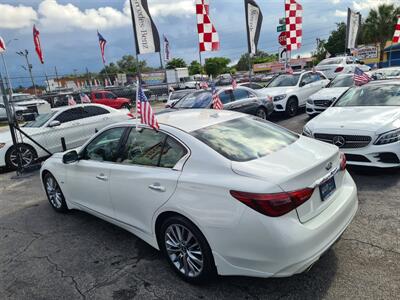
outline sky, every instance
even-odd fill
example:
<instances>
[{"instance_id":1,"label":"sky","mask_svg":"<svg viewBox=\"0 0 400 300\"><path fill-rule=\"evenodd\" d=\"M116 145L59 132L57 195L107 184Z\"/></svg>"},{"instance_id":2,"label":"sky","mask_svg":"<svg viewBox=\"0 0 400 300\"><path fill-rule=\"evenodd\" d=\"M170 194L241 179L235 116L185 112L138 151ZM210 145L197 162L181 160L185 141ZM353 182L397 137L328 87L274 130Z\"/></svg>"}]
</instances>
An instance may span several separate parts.
<instances>
[{"instance_id":1,"label":"sky","mask_svg":"<svg viewBox=\"0 0 400 300\"><path fill-rule=\"evenodd\" d=\"M134 54L134 40L128 0L0 0L0 35L9 45L5 56L11 77L26 77L13 80L18 84L25 85L29 83L28 72L21 67L25 63L23 58L15 53L26 48L29 52L29 58L33 66L34 76L42 76L45 71L51 76L55 73L54 69L56 65L59 74L84 73L86 66L90 71L97 72L103 68L96 31L98 30L107 41L106 50L107 63L116 61L126 54ZM172 57L181 57L188 63L198 59L198 39L197 35L194 0L148 0L149 8L160 35L165 34L170 42ZM335 23L345 21L348 7L360 12L365 18L370 9L384 3L399 3L400 0L297 0L303 7L303 46L291 55L309 56L316 46L316 38L327 39L331 31L335 29ZM203 58L218 56L228 56L234 64L242 54L247 51L247 43L243 0L210 0L210 17L220 35L220 51L203 53ZM258 48L271 53L277 52L279 45L277 40L278 34L276 30L279 20L284 14L284 0L256 0L264 16ZM32 32L33 23L40 32L45 64L41 65L34 51ZM159 54L140 55L140 59L155 67L159 66ZM3 65L0 69L3 73Z\"/></svg>"}]
</instances>

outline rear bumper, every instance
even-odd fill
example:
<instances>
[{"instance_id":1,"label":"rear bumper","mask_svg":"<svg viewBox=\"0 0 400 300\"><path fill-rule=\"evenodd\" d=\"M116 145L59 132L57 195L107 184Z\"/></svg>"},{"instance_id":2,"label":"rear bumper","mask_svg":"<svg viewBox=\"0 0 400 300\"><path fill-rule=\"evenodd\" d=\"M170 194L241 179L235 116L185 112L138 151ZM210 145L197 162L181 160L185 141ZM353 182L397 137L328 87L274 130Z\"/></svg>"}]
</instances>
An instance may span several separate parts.
<instances>
[{"instance_id":1,"label":"rear bumper","mask_svg":"<svg viewBox=\"0 0 400 300\"><path fill-rule=\"evenodd\" d=\"M341 235L355 216L358 206L357 190L355 184L350 175L346 172L344 176L343 184L338 192L336 199L323 211L311 220L304 223L299 222L295 211L278 218L268 218L250 209L246 210L242 217L240 224L230 232L220 233L213 242L214 258L220 275L237 275L261 277L284 277L303 272L321 256Z\"/></svg>"}]
</instances>

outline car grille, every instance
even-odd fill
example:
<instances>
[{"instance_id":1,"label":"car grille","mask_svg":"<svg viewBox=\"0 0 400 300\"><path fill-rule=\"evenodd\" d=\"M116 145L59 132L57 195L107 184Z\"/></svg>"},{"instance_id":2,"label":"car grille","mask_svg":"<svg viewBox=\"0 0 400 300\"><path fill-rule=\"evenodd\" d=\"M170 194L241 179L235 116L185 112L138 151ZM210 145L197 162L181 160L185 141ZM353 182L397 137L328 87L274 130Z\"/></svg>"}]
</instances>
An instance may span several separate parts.
<instances>
[{"instance_id":1,"label":"car grille","mask_svg":"<svg viewBox=\"0 0 400 300\"><path fill-rule=\"evenodd\" d=\"M324 107L329 107L332 103L332 101L330 100L314 100L314 105Z\"/></svg>"},{"instance_id":2,"label":"car grille","mask_svg":"<svg viewBox=\"0 0 400 300\"><path fill-rule=\"evenodd\" d=\"M371 136L351 135L327 134L315 133L314 136L316 139L329 143L334 144L340 148L361 148L367 146L371 141Z\"/></svg>"}]
</instances>

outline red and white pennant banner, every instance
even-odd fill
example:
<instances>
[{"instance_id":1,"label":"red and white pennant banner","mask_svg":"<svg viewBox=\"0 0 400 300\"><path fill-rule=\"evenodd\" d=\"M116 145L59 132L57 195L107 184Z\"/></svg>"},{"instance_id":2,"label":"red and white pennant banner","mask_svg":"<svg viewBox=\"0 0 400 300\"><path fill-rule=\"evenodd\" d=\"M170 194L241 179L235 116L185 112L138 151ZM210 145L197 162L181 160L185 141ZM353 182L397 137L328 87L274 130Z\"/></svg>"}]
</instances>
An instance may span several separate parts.
<instances>
[{"instance_id":1,"label":"red and white pennant banner","mask_svg":"<svg viewBox=\"0 0 400 300\"><path fill-rule=\"evenodd\" d=\"M219 36L214 26L211 22L209 15L209 0L196 0L196 8L197 26L199 38L199 48L200 52L209 51L218 51L220 46Z\"/></svg>"},{"instance_id":2,"label":"red and white pennant banner","mask_svg":"<svg viewBox=\"0 0 400 300\"><path fill-rule=\"evenodd\" d=\"M5 52L6 48L5 42L4 41L2 37L0 37L0 53Z\"/></svg>"},{"instance_id":3,"label":"red and white pennant banner","mask_svg":"<svg viewBox=\"0 0 400 300\"><path fill-rule=\"evenodd\" d=\"M296 0L285 0L286 26L286 46L288 51L299 49L301 47L302 37L302 16L303 10L301 5L296 2Z\"/></svg>"},{"instance_id":4,"label":"red and white pennant banner","mask_svg":"<svg viewBox=\"0 0 400 300\"><path fill-rule=\"evenodd\" d=\"M396 25L394 34L392 42L393 44L398 43L400 42L400 16L398 16L398 21Z\"/></svg>"}]
</instances>

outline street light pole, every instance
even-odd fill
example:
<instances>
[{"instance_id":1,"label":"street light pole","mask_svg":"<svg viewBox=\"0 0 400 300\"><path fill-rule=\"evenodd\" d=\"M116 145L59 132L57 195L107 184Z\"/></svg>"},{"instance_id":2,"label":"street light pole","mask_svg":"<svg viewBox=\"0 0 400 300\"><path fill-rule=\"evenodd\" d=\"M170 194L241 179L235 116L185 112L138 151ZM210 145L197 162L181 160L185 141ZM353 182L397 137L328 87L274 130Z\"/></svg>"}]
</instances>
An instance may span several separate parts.
<instances>
[{"instance_id":1,"label":"street light pole","mask_svg":"<svg viewBox=\"0 0 400 300\"><path fill-rule=\"evenodd\" d=\"M25 57L26 61L26 62L30 76L35 95L37 95L37 92L36 87L32 73L32 66L29 61L28 56L29 53L28 50L24 49L26 50L17 52L18 55L23 56Z\"/></svg>"}]
</instances>

